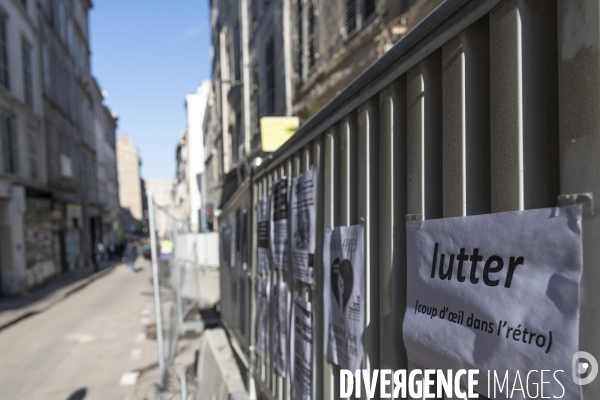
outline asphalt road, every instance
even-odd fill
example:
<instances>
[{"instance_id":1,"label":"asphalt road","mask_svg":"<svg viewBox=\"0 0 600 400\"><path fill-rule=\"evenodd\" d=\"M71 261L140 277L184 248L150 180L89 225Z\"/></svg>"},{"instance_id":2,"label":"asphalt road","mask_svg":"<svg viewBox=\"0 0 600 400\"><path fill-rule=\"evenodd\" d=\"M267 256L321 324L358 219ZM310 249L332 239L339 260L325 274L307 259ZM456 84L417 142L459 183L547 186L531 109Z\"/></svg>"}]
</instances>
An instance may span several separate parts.
<instances>
[{"instance_id":1,"label":"asphalt road","mask_svg":"<svg viewBox=\"0 0 600 400\"><path fill-rule=\"evenodd\" d=\"M142 270L132 277L123 265L119 265L111 272L42 313L34 315L11 326L0 332L0 399L51 400L106 400L143 399L150 385L158 382L157 352L156 340L146 338L146 328L154 324L154 308L151 279L151 268L148 262L140 258L136 266Z\"/></svg>"}]
</instances>

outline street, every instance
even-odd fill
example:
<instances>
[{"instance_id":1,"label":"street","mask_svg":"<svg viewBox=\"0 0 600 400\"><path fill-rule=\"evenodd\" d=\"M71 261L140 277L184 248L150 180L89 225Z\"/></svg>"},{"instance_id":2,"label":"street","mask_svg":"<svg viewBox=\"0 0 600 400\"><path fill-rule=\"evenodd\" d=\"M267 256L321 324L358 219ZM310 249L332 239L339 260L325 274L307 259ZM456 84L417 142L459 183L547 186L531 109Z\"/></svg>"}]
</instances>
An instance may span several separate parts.
<instances>
[{"instance_id":1,"label":"street","mask_svg":"<svg viewBox=\"0 0 600 400\"><path fill-rule=\"evenodd\" d=\"M156 340L146 339L146 328L154 324L154 309L150 263L139 256L136 266L139 272L135 276L131 276L124 265L119 265L103 277L71 295L47 311L32 316L11 326L0 332L0 398L5 399L55 399L59 400L94 399L142 399L149 386L158 382L157 351Z\"/></svg>"}]
</instances>

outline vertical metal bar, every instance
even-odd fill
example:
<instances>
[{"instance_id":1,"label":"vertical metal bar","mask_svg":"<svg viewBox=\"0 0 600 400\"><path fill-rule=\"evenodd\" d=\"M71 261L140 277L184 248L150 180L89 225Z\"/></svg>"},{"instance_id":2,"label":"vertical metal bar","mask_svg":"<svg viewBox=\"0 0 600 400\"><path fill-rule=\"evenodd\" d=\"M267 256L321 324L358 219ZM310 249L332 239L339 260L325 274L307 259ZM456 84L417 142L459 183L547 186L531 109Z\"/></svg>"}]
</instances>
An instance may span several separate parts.
<instances>
[{"instance_id":1,"label":"vertical metal bar","mask_svg":"<svg viewBox=\"0 0 600 400\"><path fill-rule=\"evenodd\" d=\"M293 294L293 288L290 284L294 283L290 281L289 274L293 267L292 263L290 242L291 222L290 214L291 208L291 191L290 189L291 175L289 171L289 167L285 161L282 161L278 168L280 172L280 178L286 177L288 185L288 228L287 251L288 255L287 266L287 270L277 271L278 281L281 282L287 282L291 293ZM283 400L286 392L286 383L287 379L276 373L277 388L276 393L277 400ZM288 298L288 314L290 301ZM287 359L289 366L289 353ZM289 331L288 333L288 339L289 337Z\"/></svg>"},{"instance_id":2,"label":"vertical metal bar","mask_svg":"<svg viewBox=\"0 0 600 400\"><path fill-rule=\"evenodd\" d=\"M159 277L157 259L156 233L155 228L153 195L149 194L148 199L149 218L151 241L151 254L153 278L154 299L155 307L156 329L158 352L158 359L161 385L161 389L165 387L164 345L162 331L162 313L160 299Z\"/></svg>"},{"instance_id":3,"label":"vertical metal bar","mask_svg":"<svg viewBox=\"0 0 600 400\"><path fill-rule=\"evenodd\" d=\"M356 114L353 112L342 119L340 129L340 146L341 144L340 157L341 164L340 173L340 194L339 201L340 225L353 225L357 224L356 198L357 162L357 151Z\"/></svg>"},{"instance_id":4,"label":"vertical metal bar","mask_svg":"<svg viewBox=\"0 0 600 400\"><path fill-rule=\"evenodd\" d=\"M443 213L444 217L450 217L490 213L490 160L489 105L489 26L487 18L482 18L445 45L442 50L443 74L443 198L444 204ZM453 395L446 399L455 399Z\"/></svg>"},{"instance_id":5,"label":"vertical metal bar","mask_svg":"<svg viewBox=\"0 0 600 400\"><path fill-rule=\"evenodd\" d=\"M441 51L437 51L408 71L407 78L407 214L420 214L425 219L441 218L443 213L442 142L442 114ZM410 360L408 364L409 369L422 368Z\"/></svg>"},{"instance_id":6,"label":"vertical metal bar","mask_svg":"<svg viewBox=\"0 0 600 400\"><path fill-rule=\"evenodd\" d=\"M522 56L521 41L521 23L516 0L509 0L490 14L490 58L491 76L490 80L491 110L491 148L492 212L519 210L524 209L523 190L523 153L522 144L523 126L522 93L522 79L521 60Z\"/></svg>"},{"instance_id":7,"label":"vertical metal bar","mask_svg":"<svg viewBox=\"0 0 600 400\"><path fill-rule=\"evenodd\" d=\"M442 145L442 122L441 52L437 51L408 71L407 82L408 110L407 114L408 134L407 139L408 151L407 156L408 178L408 214L421 214L426 219L441 218L443 214Z\"/></svg>"},{"instance_id":8,"label":"vertical metal bar","mask_svg":"<svg viewBox=\"0 0 600 400\"><path fill-rule=\"evenodd\" d=\"M406 243L404 221L406 209L406 79L405 76L382 91L380 95L380 133L379 152L380 184L379 188L380 198L379 206L380 232L380 294L381 322L380 335L381 339L380 358L381 368L395 370L407 368L406 350L402 340L398 340L402 335L402 326L406 305Z\"/></svg>"},{"instance_id":9,"label":"vertical metal bar","mask_svg":"<svg viewBox=\"0 0 600 400\"><path fill-rule=\"evenodd\" d=\"M184 318L183 313L183 302L181 290L182 283L180 266L176 254L175 246L173 246L171 258L171 265L174 270L175 274L175 279L174 286L176 298L177 316L177 322L176 337L178 338L182 327ZM173 233L173 243L176 243L177 239L177 226Z\"/></svg>"},{"instance_id":10,"label":"vertical metal bar","mask_svg":"<svg viewBox=\"0 0 600 400\"><path fill-rule=\"evenodd\" d=\"M443 46L443 160L444 170L443 181L444 217L449 217L490 213L490 170L489 95L489 75L488 18L483 18Z\"/></svg>"},{"instance_id":11,"label":"vertical metal bar","mask_svg":"<svg viewBox=\"0 0 600 400\"><path fill-rule=\"evenodd\" d=\"M365 228L364 259L365 321L364 347L365 351L365 368L371 371L380 367L380 336L380 306L379 302L380 286L379 240L380 236L379 223L379 163L379 132L378 103L377 99L370 99L358 109L358 183L357 210L360 222Z\"/></svg>"},{"instance_id":12,"label":"vertical metal bar","mask_svg":"<svg viewBox=\"0 0 600 400\"><path fill-rule=\"evenodd\" d=\"M336 172L338 169L338 157L336 157L337 140L335 127L329 130L326 135L325 140L324 162L323 169L324 176L323 183L323 205L322 209L323 217L323 225L318 228L334 228L335 222L337 187L336 182L338 182ZM316 393L316 398L320 400L335 399L334 386L334 366L328 360L325 354L324 337L327 334L325 330L322 311L318 318L323 327L322 332L317 343L317 349L322 370L322 374L317 379L317 388L322 387L322 390ZM320 296L322 306L325 302L322 296L324 292L323 283L323 268L319 268L314 275L317 276L317 290ZM320 261L322 264L322 257Z\"/></svg>"},{"instance_id":13,"label":"vertical metal bar","mask_svg":"<svg viewBox=\"0 0 600 400\"><path fill-rule=\"evenodd\" d=\"M288 286L287 310L288 314L287 317L289 321L291 310L292 305L293 307L292 298L296 290L293 275L293 263L291 251L291 190L292 176L294 176L293 168L294 162L292 159L288 159L282 164L282 168L286 171L285 173L288 179L288 203L289 207L288 220L288 264L288 268L281 280L286 282ZM291 380L289 375L288 378L284 381L286 398L291 398ZM288 365L291 357L291 352L288 352ZM289 326L289 330L293 328L291 324ZM288 332L288 338L289 337L289 331Z\"/></svg>"},{"instance_id":14,"label":"vertical metal bar","mask_svg":"<svg viewBox=\"0 0 600 400\"><path fill-rule=\"evenodd\" d=\"M277 380L275 378L275 369L273 365L271 357L267 357L267 387L271 389L271 393L274 394ZM268 176L269 181L267 190L270 195L274 194L273 193L273 186L277 180L277 171L273 170ZM273 289L273 285L277 280L277 271L271 266L269 277L269 288Z\"/></svg>"},{"instance_id":15,"label":"vertical metal bar","mask_svg":"<svg viewBox=\"0 0 600 400\"><path fill-rule=\"evenodd\" d=\"M258 201L261 197L261 182L255 182L252 178L249 182L250 187L252 187L251 204L248 211L248 215L252 215L248 236L249 241L247 250L250 251L248 270L251 284L250 297L250 307L251 317L249 323L250 334L249 351L250 355L249 360L249 371L248 378L249 382L248 389L250 399L256 399L255 371L258 359L255 348L256 340L257 305L256 304L256 283L258 274L257 271L257 234L257 222L256 209Z\"/></svg>"},{"instance_id":16,"label":"vertical metal bar","mask_svg":"<svg viewBox=\"0 0 600 400\"><path fill-rule=\"evenodd\" d=\"M594 213L583 217L582 233L583 243L583 277L581 281L580 306L580 350L588 352L598 358L600 354L600 342L597 335L600 330L600 313L598 313L598 286L600 282L600 268L598 268L600 257L600 176L600 112L600 26L600 6L597 0L570 1L558 0L558 48L560 163L560 189L562 194L590 192L594 198ZM588 400L600 398L600 378L596 378L593 382L582 387L584 398Z\"/></svg>"},{"instance_id":17,"label":"vertical metal bar","mask_svg":"<svg viewBox=\"0 0 600 400\"><path fill-rule=\"evenodd\" d=\"M314 370L313 375L315 392L313 398L321 398L323 391L323 376L324 372L323 355L323 333L324 332L323 317L324 305L322 297L318 295L322 293L323 281L322 271L323 267L324 217L324 161L325 157L324 144L324 135L320 135L314 142L313 155L314 168L316 168L317 174L315 203L316 211L315 236L316 242L314 272L314 284L310 287L311 293L310 298L312 302L313 306L315 321L315 335L313 335L313 350Z\"/></svg>"},{"instance_id":18,"label":"vertical metal bar","mask_svg":"<svg viewBox=\"0 0 600 400\"><path fill-rule=\"evenodd\" d=\"M358 221L356 195L357 189L356 185L357 175L357 143L356 120L356 113L354 111L342 119L340 129L340 144L341 148L340 153L340 176L339 205L339 225L344 226L355 225ZM334 398L340 398L340 367L334 364L332 366L334 378Z\"/></svg>"},{"instance_id":19,"label":"vertical metal bar","mask_svg":"<svg viewBox=\"0 0 600 400\"><path fill-rule=\"evenodd\" d=\"M559 191L558 132L556 41L556 2L540 0L508 0L490 14L490 58L492 207L493 212L518 210L550 206L554 205Z\"/></svg>"}]
</instances>

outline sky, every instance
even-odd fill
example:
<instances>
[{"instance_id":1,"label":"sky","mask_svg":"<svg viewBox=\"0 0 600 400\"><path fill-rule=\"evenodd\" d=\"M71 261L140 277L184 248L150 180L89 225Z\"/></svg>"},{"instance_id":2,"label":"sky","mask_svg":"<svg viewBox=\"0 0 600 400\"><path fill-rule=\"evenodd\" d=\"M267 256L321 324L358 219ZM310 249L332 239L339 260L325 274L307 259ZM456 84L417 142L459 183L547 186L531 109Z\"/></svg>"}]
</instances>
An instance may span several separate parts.
<instances>
[{"instance_id":1,"label":"sky","mask_svg":"<svg viewBox=\"0 0 600 400\"><path fill-rule=\"evenodd\" d=\"M119 116L117 132L117 137L124 133L131 136L134 144L139 148L142 161L142 175L143 179L162 178L173 179L175 172L175 158L176 144L181 134L186 128L185 95L196 91L202 80L210 79L210 25L208 0L96 0L90 12L90 32L92 72L107 95L104 103Z\"/></svg>"}]
</instances>

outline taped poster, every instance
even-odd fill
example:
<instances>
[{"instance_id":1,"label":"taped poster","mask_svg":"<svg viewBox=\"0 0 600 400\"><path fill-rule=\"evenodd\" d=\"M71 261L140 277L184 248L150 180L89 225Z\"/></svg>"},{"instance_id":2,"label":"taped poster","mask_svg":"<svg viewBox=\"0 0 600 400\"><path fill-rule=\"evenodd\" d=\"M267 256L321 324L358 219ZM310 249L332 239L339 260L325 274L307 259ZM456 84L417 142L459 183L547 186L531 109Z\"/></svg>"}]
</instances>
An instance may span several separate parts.
<instances>
[{"instance_id":1,"label":"taped poster","mask_svg":"<svg viewBox=\"0 0 600 400\"><path fill-rule=\"evenodd\" d=\"M245 335L246 329L246 318L248 314L246 299L246 286L248 281L247 276L245 272L241 272L238 276L239 282L239 306L238 310L239 324L239 332L242 337Z\"/></svg>"},{"instance_id":2,"label":"taped poster","mask_svg":"<svg viewBox=\"0 0 600 400\"><path fill-rule=\"evenodd\" d=\"M292 190L292 210L291 214L292 220L292 257L294 265L293 274L295 279L308 283L313 283L314 277L314 267L316 211L315 212L316 190L316 181L317 175L315 169L311 169L299 175L293 179Z\"/></svg>"},{"instance_id":3,"label":"taped poster","mask_svg":"<svg viewBox=\"0 0 600 400\"><path fill-rule=\"evenodd\" d=\"M269 345L268 312L269 314L269 293L267 280L262 278L258 277L256 281L256 296L257 318L255 328L256 326L256 348L262 357L266 359Z\"/></svg>"},{"instance_id":4,"label":"taped poster","mask_svg":"<svg viewBox=\"0 0 600 400\"><path fill-rule=\"evenodd\" d=\"M311 304L297 297L293 303L292 316L293 325L291 342L293 346L293 354L291 362L293 392L295 400L313 400L314 384L313 373L314 369L313 358L313 317Z\"/></svg>"},{"instance_id":5,"label":"taped poster","mask_svg":"<svg viewBox=\"0 0 600 400\"><path fill-rule=\"evenodd\" d=\"M257 269L259 274L265 275L270 271L269 258L269 198L260 199L257 204Z\"/></svg>"},{"instance_id":6,"label":"taped poster","mask_svg":"<svg viewBox=\"0 0 600 400\"><path fill-rule=\"evenodd\" d=\"M243 209L241 213L241 217L240 226L241 226L239 234L240 238L240 245L237 250L241 252L242 266L242 270L247 270L248 266L247 260L248 256L248 214L247 209Z\"/></svg>"},{"instance_id":7,"label":"taped poster","mask_svg":"<svg viewBox=\"0 0 600 400\"><path fill-rule=\"evenodd\" d=\"M288 365L287 354L288 349L287 345L288 341L288 288L286 282L274 282L271 298L271 316L272 330L271 341L272 347L271 352L273 365L278 374L283 377L287 377L287 369Z\"/></svg>"},{"instance_id":8,"label":"taped poster","mask_svg":"<svg viewBox=\"0 0 600 400\"><path fill-rule=\"evenodd\" d=\"M229 248L230 254L230 267L235 267L236 263L236 247L237 241L236 243L237 236L236 238L237 231L236 233L237 227L237 212L235 212L230 222Z\"/></svg>"},{"instance_id":9,"label":"taped poster","mask_svg":"<svg viewBox=\"0 0 600 400\"><path fill-rule=\"evenodd\" d=\"M272 261L275 268L282 269L286 269L288 261L288 188L287 177L284 177L273 184L270 212L271 213L270 230L270 237Z\"/></svg>"},{"instance_id":10,"label":"taped poster","mask_svg":"<svg viewBox=\"0 0 600 400\"><path fill-rule=\"evenodd\" d=\"M407 222L407 275L408 281L407 306L403 328L405 346L411 359L427 368L444 369L480 369L480 378L475 388L480 394L499 399L523 399L539 390L543 381L543 396L573 399L581 398L580 388L571 377L573 357L579 349L579 295L582 270L581 207L573 206L433 220ZM506 381L502 390L494 383ZM539 375L542 370L548 371L545 377Z\"/></svg>"},{"instance_id":11,"label":"taped poster","mask_svg":"<svg viewBox=\"0 0 600 400\"><path fill-rule=\"evenodd\" d=\"M353 371L361 368L364 351L363 343L365 302L364 289L364 228L360 226L345 226L325 231L324 256L324 320L326 329L324 338L326 354L331 361L341 367Z\"/></svg>"}]
</instances>

